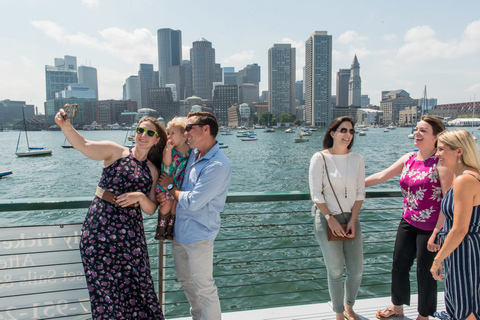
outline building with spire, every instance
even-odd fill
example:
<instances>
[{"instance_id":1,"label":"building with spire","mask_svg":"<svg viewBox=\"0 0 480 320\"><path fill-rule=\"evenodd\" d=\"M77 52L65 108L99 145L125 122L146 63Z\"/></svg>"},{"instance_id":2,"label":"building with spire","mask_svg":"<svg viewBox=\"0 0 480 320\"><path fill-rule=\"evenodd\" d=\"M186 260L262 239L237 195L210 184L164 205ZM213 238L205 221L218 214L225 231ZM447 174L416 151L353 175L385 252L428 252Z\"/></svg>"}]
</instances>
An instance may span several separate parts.
<instances>
[{"instance_id":1,"label":"building with spire","mask_svg":"<svg viewBox=\"0 0 480 320\"><path fill-rule=\"evenodd\" d=\"M212 98L213 83L215 79L215 51L212 47L212 43L203 38L201 38L194 42L192 47L190 50L190 55L193 90L195 95L205 99L211 100Z\"/></svg>"},{"instance_id":2,"label":"building with spire","mask_svg":"<svg viewBox=\"0 0 480 320\"><path fill-rule=\"evenodd\" d=\"M332 68L332 36L328 35L327 31L315 31L306 42L305 47L305 121L315 126L327 127L332 118L331 96Z\"/></svg>"},{"instance_id":3,"label":"building with spire","mask_svg":"<svg viewBox=\"0 0 480 320\"><path fill-rule=\"evenodd\" d=\"M361 107L361 86L360 67L356 54L351 65L350 74L348 96L348 106L356 106Z\"/></svg>"}]
</instances>

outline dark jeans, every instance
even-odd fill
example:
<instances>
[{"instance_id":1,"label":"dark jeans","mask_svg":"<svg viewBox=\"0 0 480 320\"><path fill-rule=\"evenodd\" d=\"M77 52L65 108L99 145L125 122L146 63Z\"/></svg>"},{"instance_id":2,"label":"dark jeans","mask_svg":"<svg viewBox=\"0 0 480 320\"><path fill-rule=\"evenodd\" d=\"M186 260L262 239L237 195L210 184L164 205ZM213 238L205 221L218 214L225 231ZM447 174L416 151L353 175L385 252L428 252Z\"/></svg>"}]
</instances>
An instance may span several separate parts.
<instances>
[{"instance_id":1,"label":"dark jeans","mask_svg":"<svg viewBox=\"0 0 480 320\"><path fill-rule=\"evenodd\" d=\"M410 305L410 284L409 273L415 259L417 259L417 276L418 298L418 313L422 316L431 316L436 311L437 301L437 283L429 272L437 252L430 252L427 248L427 244L432 232L419 229L411 225L402 219L399 225L396 239L393 257L392 276L392 303L395 305Z\"/></svg>"}]
</instances>

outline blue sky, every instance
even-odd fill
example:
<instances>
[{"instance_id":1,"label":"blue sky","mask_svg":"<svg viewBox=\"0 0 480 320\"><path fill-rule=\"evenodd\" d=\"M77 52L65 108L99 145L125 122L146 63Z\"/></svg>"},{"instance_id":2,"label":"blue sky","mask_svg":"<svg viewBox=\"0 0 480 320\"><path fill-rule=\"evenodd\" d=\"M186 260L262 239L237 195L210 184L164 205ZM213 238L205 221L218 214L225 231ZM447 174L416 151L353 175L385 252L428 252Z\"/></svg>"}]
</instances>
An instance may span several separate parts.
<instances>
[{"instance_id":1,"label":"blue sky","mask_svg":"<svg viewBox=\"0 0 480 320\"><path fill-rule=\"evenodd\" d=\"M87 65L98 68L99 99L121 99L123 83L128 76L137 74L140 63L153 63L158 70L156 38L157 28L169 28L182 30L183 59L188 59L192 42L204 37L211 42L216 51L216 62L225 67L234 67L238 70L252 63L258 63L262 69L261 90L268 90L268 50L275 43L291 43L296 49L297 80L302 80L305 57L304 43L314 31L326 31L333 36L333 75L341 68L349 68L356 53L359 61L362 80L362 94L368 94L373 104L379 104L381 90L405 89L414 98L421 98L425 84L429 98L438 98L438 104L471 101L480 99L480 1L409 0L399 1L375 0L370 1L350 0L289 0L247 0L241 1L199 0L166 1L161 0L0 0L0 10L3 14L0 20L0 99L24 100L39 107L42 112L45 99L45 84L44 65L54 65L54 58L69 55L76 56L78 65ZM335 94L335 75L332 79L332 94Z\"/></svg>"}]
</instances>

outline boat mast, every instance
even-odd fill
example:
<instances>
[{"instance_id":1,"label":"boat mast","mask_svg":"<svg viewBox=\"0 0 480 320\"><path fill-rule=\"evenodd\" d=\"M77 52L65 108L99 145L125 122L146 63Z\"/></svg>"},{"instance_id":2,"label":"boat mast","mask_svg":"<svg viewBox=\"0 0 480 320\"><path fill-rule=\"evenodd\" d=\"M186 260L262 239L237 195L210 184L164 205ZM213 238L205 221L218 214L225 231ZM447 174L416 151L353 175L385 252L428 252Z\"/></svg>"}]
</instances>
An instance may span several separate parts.
<instances>
[{"instance_id":1,"label":"boat mast","mask_svg":"<svg viewBox=\"0 0 480 320\"><path fill-rule=\"evenodd\" d=\"M24 111L25 107L22 107L23 118L25 133L26 137L27 145L28 150L30 150L28 138L27 132L27 128L26 123Z\"/></svg>"}]
</instances>

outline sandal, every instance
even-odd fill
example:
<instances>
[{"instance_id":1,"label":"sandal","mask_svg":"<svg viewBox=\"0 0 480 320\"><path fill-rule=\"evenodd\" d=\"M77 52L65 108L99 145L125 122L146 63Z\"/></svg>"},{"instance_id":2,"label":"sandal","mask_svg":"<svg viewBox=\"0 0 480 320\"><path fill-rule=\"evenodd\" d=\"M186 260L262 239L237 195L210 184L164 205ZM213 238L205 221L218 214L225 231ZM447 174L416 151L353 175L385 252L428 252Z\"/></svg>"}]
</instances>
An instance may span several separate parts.
<instances>
[{"instance_id":1,"label":"sandal","mask_svg":"<svg viewBox=\"0 0 480 320\"><path fill-rule=\"evenodd\" d=\"M343 314L345 318L345 319L350 320L361 320L361 318L359 318L354 312L354 316L350 316L347 312L348 311L344 311Z\"/></svg>"},{"instance_id":2,"label":"sandal","mask_svg":"<svg viewBox=\"0 0 480 320\"><path fill-rule=\"evenodd\" d=\"M380 319L386 319L394 317L404 317L403 307L401 311L396 311L394 305L383 310L379 310L376 315L377 318ZM379 313L381 313L382 311L383 315Z\"/></svg>"}]
</instances>

